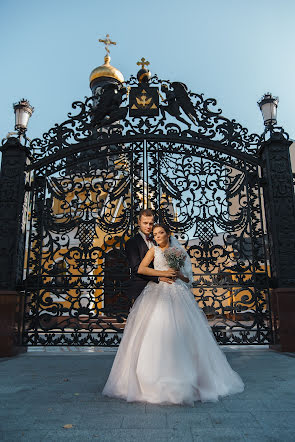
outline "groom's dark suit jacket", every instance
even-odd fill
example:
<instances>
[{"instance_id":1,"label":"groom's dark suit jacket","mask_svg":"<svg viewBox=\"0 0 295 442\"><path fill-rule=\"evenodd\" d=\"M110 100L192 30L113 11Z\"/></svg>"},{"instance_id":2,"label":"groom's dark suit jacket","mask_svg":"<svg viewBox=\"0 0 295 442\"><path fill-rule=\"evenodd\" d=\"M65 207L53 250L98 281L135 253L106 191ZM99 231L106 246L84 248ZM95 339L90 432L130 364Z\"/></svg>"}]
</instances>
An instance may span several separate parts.
<instances>
[{"instance_id":1,"label":"groom's dark suit jacket","mask_svg":"<svg viewBox=\"0 0 295 442\"><path fill-rule=\"evenodd\" d=\"M141 275L137 273L140 264L147 252L148 248L144 240L138 232L136 235L128 240L125 245L125 249L130 271L129 292L129 296L135 300L140 294L148 282L151 281L158 283L159 281L158 277L154 276ZM149 267L153 268L153 263L150 263Z\"/></svg>"}]
</instances>

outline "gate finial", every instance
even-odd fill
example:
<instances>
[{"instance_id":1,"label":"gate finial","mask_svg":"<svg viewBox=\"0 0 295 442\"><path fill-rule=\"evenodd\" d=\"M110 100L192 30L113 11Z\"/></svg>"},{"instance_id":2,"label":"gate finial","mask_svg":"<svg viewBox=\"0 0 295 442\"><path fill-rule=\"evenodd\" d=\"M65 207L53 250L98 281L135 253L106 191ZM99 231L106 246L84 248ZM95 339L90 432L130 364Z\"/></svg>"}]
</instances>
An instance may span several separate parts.
<instances>
[{"instance_id":1,"label":"gate finial","mask_svg":"<svg viewBox=\"0 0 295 442\"><path fill-rule=\"evenodd\" d=\"M151 65L150 64L149 60L148 62L143 56L140 61L137 62L137 65L142 67L141 68L137 74L137 78L140 84L141 83L147 83L151 77L151 73L150 72L145 66Z\"/></svg>"},{"instance_id":2,"label":"gate finial","mask_svg":"<svg viewBox=\"0 0 295 442\"><path fill-rule=\"evenodd\" d=\"M138 67L139 66L142 66L142 69L146 68L144 67L150 65L150 62L145 60L145 59L143 56L140 61L137 62Z\"/></svg>"}]
</instances>

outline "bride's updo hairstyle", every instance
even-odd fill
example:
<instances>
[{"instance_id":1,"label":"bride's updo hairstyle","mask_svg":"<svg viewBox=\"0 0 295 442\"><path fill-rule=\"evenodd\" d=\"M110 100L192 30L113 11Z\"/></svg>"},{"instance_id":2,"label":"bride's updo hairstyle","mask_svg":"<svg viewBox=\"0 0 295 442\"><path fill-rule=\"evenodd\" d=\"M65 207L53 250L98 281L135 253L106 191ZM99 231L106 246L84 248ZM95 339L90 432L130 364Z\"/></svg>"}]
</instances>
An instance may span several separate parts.
<instances>
[{"instance_id":1,"label":"bride's updo hairstyle","mask_svg":"<svg viewBox=\"0 0 295 442\"><path fill-rule=\"evenodd\" d=\"M169 228L166 224L162 223L158 223L153 225L153 230L158 227L159 227L163 228L168 235L172 234L171 233L170 229Z\"/></svg>"}]
</instances>

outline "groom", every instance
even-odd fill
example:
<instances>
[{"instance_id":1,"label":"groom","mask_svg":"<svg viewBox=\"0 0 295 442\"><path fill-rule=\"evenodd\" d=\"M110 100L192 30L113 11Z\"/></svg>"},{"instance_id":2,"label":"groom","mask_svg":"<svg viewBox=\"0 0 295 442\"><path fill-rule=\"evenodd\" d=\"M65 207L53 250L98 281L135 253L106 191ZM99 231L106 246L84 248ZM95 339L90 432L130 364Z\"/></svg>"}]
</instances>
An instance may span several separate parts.
<instances>
[{"instance_id":1,"label":"groom","mask_svg":"<svg viewBox=\"0 0 295 442\"><path fill-rule=\"evenodd\" d=\"M154 221L154 215L151 209L144 209L139 212L138 223L139 229L138 233L126 242L125 249L130 270L130 279L129 288L131 297L134 301L140 294L148 282L152 281L156 283L163 281L172 285L172 280L166 277L160 277L143 275L139 275L137 272L139 265L147 252L154 244L151 234L153 229ZM151 263L149 267L153 268L153 263Z\"/></svg>"}]
</instances>

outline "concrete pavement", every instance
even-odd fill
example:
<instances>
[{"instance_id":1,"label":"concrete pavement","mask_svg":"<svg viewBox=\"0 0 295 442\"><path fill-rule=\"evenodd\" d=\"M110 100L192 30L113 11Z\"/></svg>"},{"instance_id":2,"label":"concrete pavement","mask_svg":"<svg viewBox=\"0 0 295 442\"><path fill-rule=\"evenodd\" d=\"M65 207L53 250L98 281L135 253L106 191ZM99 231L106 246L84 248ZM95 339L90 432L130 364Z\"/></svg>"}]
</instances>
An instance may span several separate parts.
<instances>
[{"instance_id":1,"label":"concrete pavement","mask_svg":"<svg viewBox=\"0 0 295 442\"><path fill-rule=\"evenodd\" d=\"M148 404L132 403L104 397L101 393L109 373L115 353L114 349L84 348L33 348L28 352L13 358L0 358L0 441L47 441L56 442L60 441L141 442L156 442L177 441L182 442L203 441L212 442L261 441L295 442L295 354L280 354L270 350L266 347L249 347L223 347L230 364L240 374L246 385L244 393L223 398L217 403L195 403L195 407L179 406L160 406Z\"/></svg>"}]
</instances>

